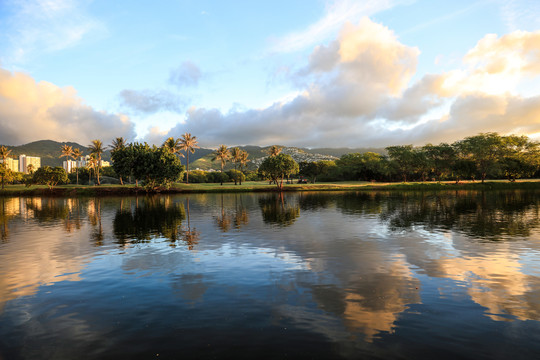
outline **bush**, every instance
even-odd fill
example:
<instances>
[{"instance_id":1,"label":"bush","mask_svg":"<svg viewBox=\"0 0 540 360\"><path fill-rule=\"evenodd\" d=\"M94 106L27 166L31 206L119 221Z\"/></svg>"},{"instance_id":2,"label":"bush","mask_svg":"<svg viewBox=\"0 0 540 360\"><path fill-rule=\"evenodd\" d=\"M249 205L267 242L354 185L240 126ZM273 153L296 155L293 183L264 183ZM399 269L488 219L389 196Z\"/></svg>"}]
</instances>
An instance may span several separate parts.
<instances>
[{"instance_id":1,"label":"bush","mask_svg":"<svg viewBox=\"0 0 540 360\"><path fill-rule=\"evenodd\" d=\"M208 182L208 173L204 171L200 170L193 170L189 172L189 182L192 183L204 183ZM184 179L185 181L185 177L184 175Z\"/></svg>"},{"instance_id":2,"label":"bush","mask_svg":"<svg viewBox=\"0 0 540 360\"><path fill-rule=\"evenodd\" d=\"M232 180L233 180L236 186L237 185L238 181L241 185L242 181L245 181L245 176L242 172L238 170L232 169L227 172L228 177Z\"/></svg>"},{"instance_id":3,"label":"bush","mask_svg":"<svg viewBox=\"0 0 540 360\"><path fill-rule=\"evenodd\" d=\"M213 172L208 172L207 175L207 182L216 183L228 182L230 181L229 177L226 173L222 173L217 171Z\"/></svg>"}]
</instances>

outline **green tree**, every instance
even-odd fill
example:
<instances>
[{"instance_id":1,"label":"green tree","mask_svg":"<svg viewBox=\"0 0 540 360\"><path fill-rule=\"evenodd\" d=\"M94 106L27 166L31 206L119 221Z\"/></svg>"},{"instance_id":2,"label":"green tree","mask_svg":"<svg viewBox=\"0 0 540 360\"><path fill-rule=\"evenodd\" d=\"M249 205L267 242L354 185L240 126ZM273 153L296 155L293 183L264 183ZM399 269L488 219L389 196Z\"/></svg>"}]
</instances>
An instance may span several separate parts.
<instances>
[{"instance_id":1,"label":"green tree","mask_svg":"<svg viewBox=\"0 0 540 360\"><path fill-rule=\"evenodd\" d=\"M72 146L70 146L66 144L63 144L61 148L61 155L58 157L65 157L66 159L66 168L68 167L67 163L70 157L72 157L73 153L73 151Z\"/></svg>"},{"instance_id":2,"label":"green tree","mask_svg":"<svg viewBox=\"0 0 540 360\"><path fill-rule=\"evenodd\" d=\"M230 150L230 159L234 164L234 168L236 171L237 167L237 164L240 162L241 158L242 151L240 148L236 147Z\"/></svg>"},{"instance_id":3,"label":"green tree","mask_svg":"<svg viewBox=\"0 0 540 360\"><path fill-rule=\"evenodd\" d=\"M239 182L241 186L241 182L245 180L245 176L241 171L234 169L232 169L227 172L227 174L230 179L234 181L235 185Z\"/></svg>"},{"instance_id":4,"label":"green tree","mask_svg":"<svg viewBox=\"0 0 540 360\"><path fill-rule=\"evenodd\" d=\"M180 162L179 158L165 147L150 147L147 143L141 144L135 143L132 147L134 155L133 168L133 174L136 179L144 180L144 183L147 190L156 190L162 186L169 187L175 181L179 179L184 169Z\"/></svg>"},{"instance_id":5,"label":"green tree","mask_svg":"<svg viewBox=\"0 0 540 360\"><path fill-rule=\"evenodd\" d=\"M101 158L103 151L104 151L102 142L99 140L92 140L92 142L88 147L91 155L94 155L95 159L97 163L94 164L94 168L98 185L100 185L100 176L101 162Z\"/></svg>"},{"instance_id":6,"label":"green tree","mask_svg":"<svg viewBox=\"0 0 540 360\"><path fill-rule=\"evenodd\" d=\"M530 142L527 136L510 135L502 137L502 153L501 166L505 176L511 181L514 181L518 178L531 176L538 170L540 162L540 151L538 142Z\"/></svg>"},{"instance_id":7,"label":"green tree","mask_svg":"<svg viewBox=\"0 0 540 360\"><path fill-rule=\"evenodd\" d=\"M76 162L76 183L78 186L79 182L79 171L78 162L80 158L81 156L82 158L83 152L78 148L73 149L73 150L71 155Z\"/></svg>"},{"instance_id":8,"label":"green tree","mask_svg":"<svg viewBox=\"0 0 540 360\"><path fill-rule=\"evenodd\" d=\"M299 163L299 174L305 177L310 178L312 183L315 183L318 176L327 174L329 169L336 164L332 161L324 160L313 162L303 162Z\"/></svg>"},{"instance_id":9,"label":"green tree","mask_svg":"<svg viewBox=\"0 0 540 360\"><path fill-rule=\"evenodd\" d=\"M65 183L69 180L66 171L61 167L56 167L52 168L48 166L44 166L37 169L34 173L32 179L32 183L46 185L52 190L57 184L61 183Z\"/></svg>"},{"instance_id":10,"label":"green tree","mask_svg":"<svg viewBox=\"0 0 540 360\"><path fill-rule=\"evenodd\" d=\"M397 170L402 176L403 182L407 182L407 176L414 171L415 163L415 157L412 145L401 145L399 146L391 146L386 148L391 161Z\"/></svg>"},{"instance_id":11,"label":"green tree","mask_svg":"<svg viewBox=\"0 0 540 360\"><path fill-rule=\"evenodd\" d=\"M239 159L240 165L240 170L243 171L242 167L247 166L247 164L250 160L248 159L249 155L250 154L246 151L244 149L241 153L240 160Z\"/></svg>"},{"instance_id":12,"label":"green tree","mask_svg":"<svg viewBox=\"0 0 540 360\"><path fill-rule=\"evenodd\" d=\"M283 148L276 145L272 145L268 150L268 153L270 157L276 156L281 153L282 149Z\"/></svg>"},{"instance_id":13,"label":"green tree","mask_svg":"<svg viewBox=\"0 0 540 360\"><path fill-rule=\"evenodd\" d=\"M502 148L503 142L501 137L496 133L483 133L478 135L469 137L457 142L456 145L463 159L471 160L474 163L483 184L488 175L496 175L501 171L500 163L502 152Z\"/></svg>"},{"instance_id":14,"label":"green tree","mask_svg":"<svg viewBox=\"0 0 540 360\"><path fill-rule=\"evenodd\" d=\"M279 190L283 190L283 180L285 176L289 176L298 173L299 169L299 166L290 155L279 154L275 156L270 156L265 159L262 163L259 168L259 172L264 176L273 180L276 184Z\"/></svg>"},{"instance_id":15,"label":"green tree","mask_svg":"<svg viewBox=\"0 0 540 360\"><path fill-rule=\"evenodd\" d=\"M224 167L227 160L229 160L230 156L230 152L229 151L225 145L220 145L218 149L216 151L214 155L215 155L212 161L220 160L221 162L221 173L223 174ZM221 185L223 185L223 180L221 180Z\"/></svg>"},{"instance_id":16,"label":"green tree","mask_svg":"<svg viewBox=\"0 0 540 360\"><path fill-rule=\"evenodd\" d=\"M186 132L182 136L180 140L180 149L186 152L186 183L189 184L189 152L194 153L196 148L197 149L201 147L198 146L198 142L196 136L192 136L191 134Z\"/></svg>"},{"instance_id":17,"label":"green tree","mask_svg":"<svg viewBox=\"0 0 540 360\"><path fill-rule=\"evenodd\" d=\"M425 155L430 166L431 171L434 175L439 183L443 177L450 174L454 165L456 158L456 153L454 147L446 143L442 143L438 145L426 144L428 145L423 146L423 151Z\"/></svg>"},{"instance_id":18,"label":"green tree","mask_svg":"<svg viewBox=\"0 0 540 360\"><path fill-rule=\"evenodd\" d=\"M12 170L7 167L7 164L8 163L4 162L0 164L0 180L2 189L4 189L6 183L8 183L12 182L14 178Z\"/></svg>"},{"instance_id":19,"label":"green tree","mask_svg":"<svg viewBox=\"0 0 540 360\"><path fill-rule=\"evenodd\" d=\"M126 147L126 142L124 138L122 137L118 137L116 138L115 138L110 146L111 150L111 159L113 162L113 166L114 168L114 163L115 153L124 150ZM123 185L123 179L122 175L114 170L118 174L121 185Z\"/></svg>"}]
</instances>

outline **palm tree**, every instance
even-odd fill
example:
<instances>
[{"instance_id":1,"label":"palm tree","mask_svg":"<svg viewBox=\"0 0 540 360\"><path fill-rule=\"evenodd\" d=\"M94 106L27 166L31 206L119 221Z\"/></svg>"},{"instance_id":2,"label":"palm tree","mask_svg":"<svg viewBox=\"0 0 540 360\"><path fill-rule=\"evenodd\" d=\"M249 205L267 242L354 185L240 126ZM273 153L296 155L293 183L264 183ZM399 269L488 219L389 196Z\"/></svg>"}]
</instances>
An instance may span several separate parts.
<instances>
[{"instance_id":1,"label":"palm tree","mask_svg":"<svg viewBox=\"0 0 540 360\"><path fill-rule=\"evenodd\" d=\"M246 151L241 151L240 160L239 159L240 165L240 171L242 171L242 167L247 165L247 162L251 161L249 160L248 159L249 153Z\"/></svg>"},{"instance_id":2,"label":"palm tree","mask_svg":"<svg viewBox=\"0 0 540 360\"><path fill-rule=\"evenodd\" d=\"M186 175L186 183L189 184L189 152L194 153L196 148L200 148L198 145L198 141L196 140L196 136L192 136L191 134L186 132L182 136L180 140L180 149L186 151L187 160L186 165L187 170Z\"/></svg>"},{"instance_id":3,"label":"palm tree","mask_svg":"<svg viewBox=\"0 0 540 360\"><path fill-rule=\"evenodd\" d=\"M28 164L27 167L27 172L32 175L32 174L34 170L34 165L32 164Z\"/></svg>"},{"instance_id":4,"label":"palm tree","mask_svg":"<svg viewBox=\"0 0 540 360\"><path fill-rule=\"evenodd\" d=\"M11 154L11 150L8 150L8 148L4 146L0 146L0 158L2 159L3 163L7 165L6 161L10 154Z\"/></svg>"},{"instance_id":5,"label":"palm tree","mask_svg":"<svg viewBox=\"0 0 540 360\"><path fill-rule=\"evenodd\" d=\"M78 148L74 148L72 152L72 155L71 155L76 162L76 182L78 186L78 163L77 159L79 159L83 154L83 152Z\"/></svg>"},{"instance_id":6,"label":"palm tree","mask_svg":"<svg viewBox=\"0 0 540 360\"><path fill-rule=\"evenodd\" d=\"M114 154L118 151L124 149L126 146L126 142L124 138L122 137L119 137L115 138L110 146L113 160L114 162ZM119 175L119 179L122 186L123 184L123 180L121 175Z\"/></svg>"},{"instance_id":7,"label":"palm tree","mask_svg":"<svg viewBox=\"0 0 540 360\"><path fill-rule=\"evenodd\" d=\"M72 146L70 146L66 144L63 144L61 148L61 155L59 156L60 158L65 156L66 158L66 172L69 167L68 162L69 157L72 157L72 153L73 151Z\"/></svg>"},{"instance_id":8,"label":"palm tree","mask_svg":"<svg viewBox=\"0 0 540 360\"><path fill-rule=\"evenodd\" d=\"M87 166L90 171L90 179L91 177L93 169L95 173L97 173L98 165L98 161L96 157L96 154L92 153L87 161Z\"/></svg>"},{"instance_id":9,"label":"palm tree","mask_svg":"<svg viewBox=\"0 0 540 360\"><path fill-rule=\"evenodd\" d=\"M96 176L98 185L100 185L99 171L101 167L101 155L103 152L103 145L101 141L99 140L92 140L92 145L91 143L88 147L92 156L93 154L97 163L95 167Z\"/></svg>"},{"instance_id":10,"label":"palm tree","mask_svg":"<svg viewBox=\"0 0 540 360\"><path fill-rule=\"evenodd\" d=\"M269 149L268 152L270 157L277 156L280 152L281 154L282 148L276 145L272 145Z\"/></svg>"},{"instance_id":11,"label":"palm tree","mask_svg":"<svg viewBox=\"0 0 540 360\"><path fill-rule=\"evenodd\" d=\"M184 157L184 155L180 153L181 148L180 147L180 139L174 139L173 137L169 137L162 145L162 147L168 149L172 154L176 154L180 156L180 157Z\"/></svg>"},{"instance_id":12,"label":"palm tree","mask_svg":"<svg viewBox=\"0 0 540 360\"><path fill-rule=\"evenodd\" d=\"M223 172L224 166L226 162L230 157L230 155L229 151L225 145L220 145L218 149L216 150L215 155L213 159L213 161L217 160L221 160L221 174L223 175ZM222 175L221 178L221 185L223 185L223 177Z\"/></svg>"},{"instance_id":13,"label":"palm tree","mask_svg":"<svg viewBox=\"0 0 540 360\"><path fill-rule=\"evenodd\" d=\"M237 166L237 162L238 164L240 161L242 150L241 150L237 147L233 148L230 153L231 159L231 161L235 164L234 166L236 171Z\"/></svg>"}]
</instances>

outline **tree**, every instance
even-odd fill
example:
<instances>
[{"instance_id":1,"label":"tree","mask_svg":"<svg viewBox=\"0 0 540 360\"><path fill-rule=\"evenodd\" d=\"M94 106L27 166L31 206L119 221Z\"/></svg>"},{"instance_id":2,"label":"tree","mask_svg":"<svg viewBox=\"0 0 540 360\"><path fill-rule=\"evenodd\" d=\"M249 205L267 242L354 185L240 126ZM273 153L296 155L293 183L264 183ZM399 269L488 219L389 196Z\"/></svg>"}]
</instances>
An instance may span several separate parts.
<instances>
[{"instance_id":1,"label":"tree","mask_svg":"<svg viewBox=\"0 0 540 360\"><path fill-rule=\"evenodd\" d=\"M247 166L247 162L251 161L249 160L248 159L249 154L248 152L244 150L245 151L241 151L240 160L239 159L240 165L240 171L242 171L243 166ZM242 180L244 179L240 179L240 185L242 184Z\"/></svg>"},{"instance_id":2,"label":"tree","mask_svg":"<svg viewBox=\"0 0 540 360\"><path fill-rule=\"evenodd\" d=\"M442 143L438 145L426 144L428 145L423 146L423 150L432 172L435 176L438 182L440 182L443 176L450 174L454 165L456 158L456 153L454 147L446 143Z\"/></svg>"},{"instance_id":3,"label":"tree","mask_svg":"<svg viewBox=\"0 0 540 360\"><path fill-rule=\"evenodd\" d=\"M411 173L414 169L416 159L414 154L412 145L401 145L399 146L391 146L386 148L391 161L402 176L403 182L407 182L407 175Z\"/></svg>"},{"instance_id":4,"label":"tree","mask_svg":"<svg viewBox=\"0 0 540 360\"><path fill-rule=\"evenodd\" d=\"M532 176L537 170L540 164L540 151L538 143L529 141L528 137L524 136L511 135L502 137L502 158L500 159L502 171L509 181L514 181L518 178L526 176Z\"/></svg>"},{"instance_id":5,"label":"tree","mask_svg":"<svg viewBox=\"0 0 540 360\"><path fill-rule=\"evenodd\" d=\"M283 148L276 145L273 145L269 148L268 153L270 157L276 156L281 153L282 149Z\"/></svg>"},{"instance_id":6,"label":"tree","mask_svg":"<svg viewBox=\"0 0 540 360\"><path fill-rule=\"evenodd\" d=\"M220 160L221 162L221 173L223 174L224 167L226 162L230 157L230 153L226 146L224 145L220 145L218 149L216 150L215 155L212 161ZM223 185L223 180L221 180L221 185Z\"/></svg>"},{"instance_id":7,"label":"tree","mask_svg":"<svg viewBox=\"0 0 540 360\"><path fill-rule=\"evenodd\" d=\"M192 136L191 134L186 132L182 136L180 140L180 149L185 151L186 153L186 183L189 184L189 152L194 153L196 148L197 149L201 147L198 146L198 142L196 136Z\"/></svg>"},{"instance_id":8,"label":"tree","mask_svg":"<svg viewBox=\"0 0 540 360\"><path fill-rule=\"evenodd\" d=\"M231 162L235 163L234 164L234 168L236 171L237 167L237 163L239 163L240 162L242 150L237 147L234 147L230 152Z\"/></svg>"},{"instance_id":9,"label":"tree","mask_svg":"<svg viewBox=\"0 0 540 360\"><path fill-rule=\"evenodd\" d=\"M78 173L79 175L78 160L76 159L80 159L81 156L82 158L83 153L79 148L75 148L74 150L73 148L72 155L73 158L76 162L76 183L78 186L79 182L79 178Z\"/></svg>"},{"instance_id":10,"label":"tree","mask_svg":"<svg viewBox=\"0 0 540 360\"><path fill-rule=\"evenodd\" d=\"M1 188L4 189L6 183L12 182L13 180L13 174L12 170L7 167L7 164L4 159L4 162L0 164L0 176Z\"/></svg>"},{"instance_id":11,"label":"tree","mask_svg":"<svg viewBox=\"0 0 540 360\"><path fill-rule=\"evenodd\" d=\"M1 158L3 163L7 166L6 161L9 156L10 156L11 152L8 148L4 146L0 146L0 158Z\"/></svg>"},{"instance_id":12,"label":"tree","mask_svg":"<svg viewBox=\"0 0 540 360\"><path fill-rule=\"evenodd\" d=\"M101 156L104 150L103 149L103 145L101 141L99 140L92 140L92 145L91 143L88 147L92 156L94 154L97 161L97 166L95 166L95 171L98 185L100 185L100 179L99 174L101 166Z\"/></svg>"},{"instance_id":13,"label":"tree","mask_svg":"<svg viewBox=\"0 0 540 360\"><path fill-rule=\"evenodd\" d=\"M72 157L73 151L72 146L70 146L66 144L63 144L61 148L61 155L58 157L65 157L66 159L66 168L68 168L68 163L67 163L70 157Z\"/></svg>"},{"instance_id":14,"label":"tree","mask_svg":"<svg viewBox=\"0 0 540 360\"><path fill-rule=\"evenodd\" d=\"M97 173L99 164L97 159L96 154L92 153L89 158L87 162L87 166L90 172L90 177L91 179L92 171L94 171L95 176Z\"/></svg>"},{"instance_id":15,"label":"tree","mask_svg":"<svg viewBox=\"0 0 540 360\"><path fill-rule=\"evenodd\" d=\"M181 147L180 143L180 139L174 139L173 137L169 137L162 145L163 148L167 149L170 153L175 154L176 154L181 157L184 157L184 155L180 153Z\"/></svg>"},{"instance_id":16,"label":"tree","mask_svg":"<svg viewBox=\"0 0 540 360\"><path fill-rule=\"evenodd\" d=\"M241 171L234 169L232 169L227 172L227 174L230 179L234 181L235 185L239 182L241 186L242 181L245 180L245 176Z\"/></svg>"},{"instance_id":17,"label":"tree","mask_svg":"<svg viewBox=\"0 0 540 360\"><path fill-rule=\"evenodd\" d=\"M123 137L118 137L116 138L115 138L110 146L111 150L111 159L113 162L113 168L114 166L115 158L114 154L118 152L124 150L126 147L126 143ZM115 168L115 172L118 174L121 185L124 185L123 182L122 174L118 173Z\"/></svg>"},{"instance_id":18,"label":"tree","mask_svg":"<svg viewBox=\"0 0 540 360\"><path fill-rule=\"evenodd\" d=\"M150 147L147 143L142 144L136 143L131 146L133 153L133 174L136 179L144 180L147 190L156 190L162 186L169 187L171 183L178 180L184 169L180 162L179 158L165 147Z\"/></svg>"},{"instance_id":19,"label":"tree","mask_svg":"<svg viewBox=\"0 0 540 360\"><path fill-rule=\"evenodd\" d=\"M500 168L499 161L501 157L502 144L503 142L501 137L496 133L483 133L478 135L466 138L456 143L456 145L463 159L471 160L475 165L483 184L487 175L496 175Z\"/></svg>"},{"instance_id":20,"label":"tree","mask_svg":"<svg viewBox=\"0 0 540 360\"><path fill-rule=\"evenodd\" d=\"M48 166L44 166L37 169L33 175L32 179L32 183L46 185L52 190L57 184L61 183L65 183L69 180L66 171L61 167L56 167L52 168Z\"/></svg>"},{"instance_id":21,"label":"tree","mask_svg":"<svg viewBox=\"0 0 540 360\"><path fill-rule=\"evenodd\" d=\"M336 164L332 161L326 161L322 160L314 162L301 162L299 165L299 174L308 178L310 178L312 183L315 183L318 176L321 175L326 174L330 168Z\"/></svg>"},{"instance_id":22,"label":"tree","mask_svg":"<svg viewBox=\"0 0 540 360\"><path fill-rule=\"evenodd\" d=\"M285 176L287 176L298 173L299 169L299 166L290 155L280 154L274 156L270 156L265 159L259 167L259 171L263 176L268 177L273 180L276 184L279 190L283 190L283 180ZM278 184L278 179L281 181Z\"/></svg>"}]
</instances>

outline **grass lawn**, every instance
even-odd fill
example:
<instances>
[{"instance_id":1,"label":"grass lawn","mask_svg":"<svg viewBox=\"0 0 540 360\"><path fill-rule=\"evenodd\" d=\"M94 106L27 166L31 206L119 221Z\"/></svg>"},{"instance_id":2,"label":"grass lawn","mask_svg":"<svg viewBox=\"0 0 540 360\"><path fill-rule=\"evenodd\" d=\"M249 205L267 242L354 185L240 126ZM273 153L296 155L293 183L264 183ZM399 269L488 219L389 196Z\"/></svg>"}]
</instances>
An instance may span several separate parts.
<instances>
[{"instance_id":1,"label":"grass lawn","mask_svg":"<svg viewBox=\"0 0 540 360\"><path fill-rule=\"evenodd\" d=\"M540 189L540 179L528 179L526 180L519 180L513 183L505 180L490 180L485 183L468 181L457 184L452 181L438 183L434 182L382 183L358 181L336 182L321 182L313 184L299 184L295 183L289 184L284 183L284 191L341 191L412 190L430 191L445 190L475 190L518 189ZM56 186L52 191L43 185L33 185L29 187L22 185L6 185L4 190L0 190L0 196L15 196L19 195L38 196L48 195L65 196L77 196L126 195L138 193L147 193L143 187L137 187L133 184L125 185L103 185L99 186L70 184ZM247 181L238 186L233 183L225 183L221 185L217 183L176 183L168 190L162 192L183 193L249 192L277 191L277 186L266 181Z\"/></svg>"}]
</instances>

